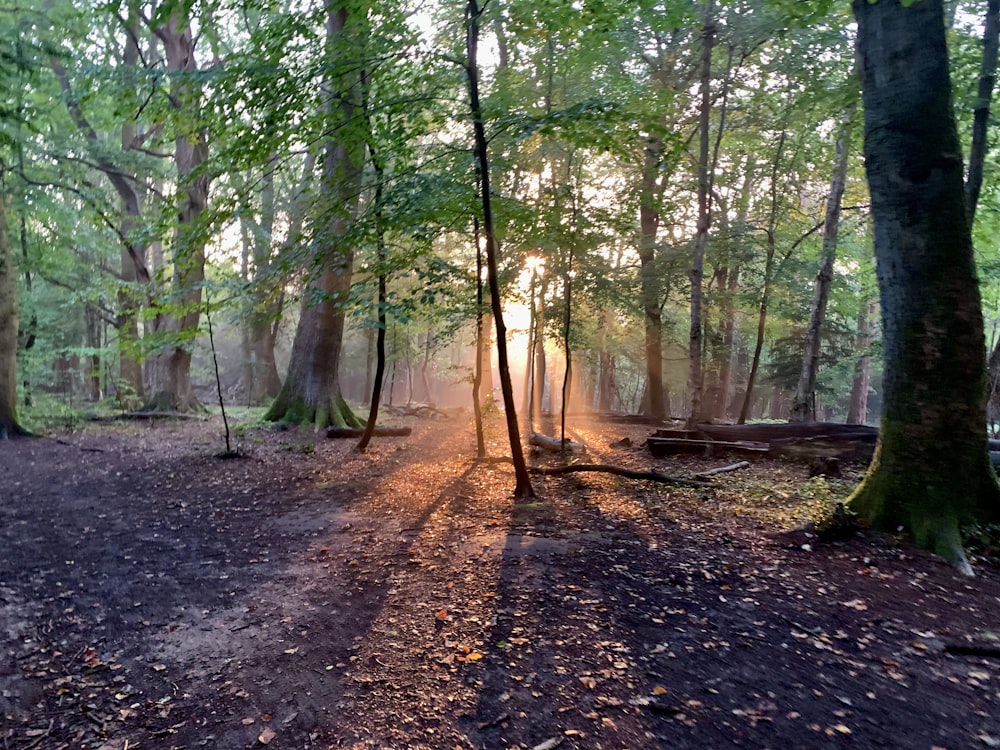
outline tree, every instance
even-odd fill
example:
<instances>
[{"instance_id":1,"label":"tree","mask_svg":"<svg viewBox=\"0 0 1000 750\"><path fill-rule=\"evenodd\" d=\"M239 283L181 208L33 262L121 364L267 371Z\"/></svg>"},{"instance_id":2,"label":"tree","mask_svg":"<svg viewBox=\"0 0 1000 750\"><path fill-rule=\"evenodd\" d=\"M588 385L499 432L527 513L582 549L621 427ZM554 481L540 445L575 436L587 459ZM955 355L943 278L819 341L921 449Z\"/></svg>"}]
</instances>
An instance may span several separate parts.
<instances>
[{"instance_id":1,"label":"tree","mask_svg":"<svg viewBox=\"0 0 1000 750\"><path fill-rule=\"evenodd\" d=\"M176 208L177 213L172 260L174 291L178 298L175 313L165 320L166 330L176 338L161 356L165 377L160 390L149 401L153 408L167 410L189 410L199 406L191 382L192 344L197 335L202 306L202 287L205 280L205 247L207 239L202 216L208 205L210 178L206 164L209 154L208 135L201 113L203 95L195 49L194 23L180 3L159 9L167 16L153 29L163 45L168 70L174 75L170 98L175 115L174 160L177 182Z\"/></svg>"},{"instance_id":2,"label":"tree","mask_svg":"<svg viewBox=\"0 0 1000 750\"><path fill-rule=\"evenodd\" d=\"M867 475L850 499L850 506L875 528L894 529L901 525L910 530L917 544L938 552L966 573L972 573L961 545L960 524L977 519L1000 519L1000 490L989 460L986 433L986 371L983 320L963 183L963 165L953 109L942 0L905 3L901 0L854 0L864 106L866 171L870 188L883 327L883 411L880 440Z\"/></svg>"},{"instance_id":3,"label":"tree","mask_svg":"<svg viewBox=\"0 0 1000 750\"><path fill-rule=\"evenodd\" d=\"M317 218L313 277L303 294L301 315L294 338L288 372L281 391L264 418L314 425L319 429L329 425L359 427L363 424L346 404L340 389L339 368L344 330L346 298L350 288L353 260L350 227L358 197L361 175L360 163L364 140L355 113L357 104L351 96L359 77L353 61L345 59L360 22L339 1L327 0L325 4L328 61L327 82L327 127L330 134L325 143L321 183L320 214Z\"/></svg>"},{"instance_id":4,"label":"tree","mask_svg":"<svg viewBox=\"0 0 1000 750\"><path fill-rule=\"evenodd\" d=\"M25 433L17 418L17 341L19 313L15 264L8 233L6 213L6 199L0 191L0 439L12 435Z\"/></svg>"},{"instance_id":5,"label":"tree","mask_svg":"<svg viewBox=\"0 0 1000 750\"><path fill-rule=\"evenodd\" d=\"M488 148L482 109L480 104L478 78L478 51L481 11L476 0L468 0L466 15L466 71L468 82L470 107L474 131L476 167L479 179L483 212L483 229L486 246L487 268L492 310L496 327L499 373L512 459L515 471L514 497L519 499L532 498L534 494L521 445L512 385L509 371L506 342L506 330L503 319L498 273L498 253L499 245L493 220L491 199Z\"/></svg>"},{"instance_id":6,"label":"tree","mask_svg":"<svg viewBox=\"0 0 1000 750\"><path fill-rule=\"evenodd\" d=\"M820 270L817 275L815 297L808 327L801 374L792 405L791 422L811 422L816 420L816 384L818 375L823 325L834 271L842 201L846 183L852 121L856 107L853 101L840 125L840 132L837 139L833 173L827 200L824 224Z\"/></svg>"}]
</instances>

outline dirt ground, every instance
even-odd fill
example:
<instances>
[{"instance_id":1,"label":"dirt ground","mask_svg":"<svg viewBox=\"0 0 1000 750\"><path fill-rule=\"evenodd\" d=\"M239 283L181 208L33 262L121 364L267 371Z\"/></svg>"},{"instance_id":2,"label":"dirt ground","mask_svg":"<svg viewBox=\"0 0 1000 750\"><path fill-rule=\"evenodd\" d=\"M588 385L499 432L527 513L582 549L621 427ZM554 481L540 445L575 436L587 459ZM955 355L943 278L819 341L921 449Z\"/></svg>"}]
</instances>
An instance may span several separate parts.
<instances>
[{"instance_id":1,"label":"dirt ground","mask_svg":"<svg viewBox=\"0 0 1000 750\"><path fill-rule=\"evenodd\" d=\"M510 465L475 463L469 419L410 421L413 436L378 440L368 455L354 454L352 441L332 441L308 431L250 427L238 438L246 457L223 461L220 420L91 426L77 434L0 443L0 746L6 750L208 748L683 748L1000 748L1000 570L984 560L976 560L977 578L964 579L939 560L891 538L862 538L822 545L803 533L779 534L849 487L861 469L840 483L809 479L799 463L768 461L712 478L712 489L685 489L597 474L536 478L537 501L514 505ZM680 476L732 462L729 457L653 460L642 447L611 448L608 443L628 435L639 444L650 430L604 423L572 432L589 445L591 459ZM491 434L491 455L505 453L498 422Z\"/></svg>"}]
</instances>

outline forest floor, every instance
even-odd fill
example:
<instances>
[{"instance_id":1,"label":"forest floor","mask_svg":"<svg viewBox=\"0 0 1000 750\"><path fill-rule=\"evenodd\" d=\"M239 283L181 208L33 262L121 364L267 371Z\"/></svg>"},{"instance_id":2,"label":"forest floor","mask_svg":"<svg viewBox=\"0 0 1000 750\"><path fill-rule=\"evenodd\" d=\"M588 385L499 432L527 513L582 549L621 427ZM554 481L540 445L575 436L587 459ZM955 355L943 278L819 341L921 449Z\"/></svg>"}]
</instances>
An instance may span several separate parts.
<instances>
[{"instance_id":1,"label":"forest floor","mask_svg":"<svg viewBox=\"0 0 1000 750\"><path fill-rule=\"evenodd\" d=\"M208 748L618 748L997 748L1000 740L1000 569L979 559L976 578L963 578L937 558L882 535L820 545L803 532L783 533L847 491L863 470L855 466L844 481L808 480L802 464L770 460L712 478L712 488L692 490L599 474L535 477L536 501L514 504L510 464L476 464L470 420L463 415L447 421L385 420L414 426L412 437L377 440L367 455L308 430L250 427L239 435L244 458L221 461L221 420L94 425L73 434L0 443L0 746L6 750ZM608 443L628 435L639 447L649 428L594 423L571 432L589 445L591 460L685 476L730 462L726 457L653 460L643 448L611 448ZM489 436L492 456L506 453L498 419Z\"/></svg>"}]
</instances>

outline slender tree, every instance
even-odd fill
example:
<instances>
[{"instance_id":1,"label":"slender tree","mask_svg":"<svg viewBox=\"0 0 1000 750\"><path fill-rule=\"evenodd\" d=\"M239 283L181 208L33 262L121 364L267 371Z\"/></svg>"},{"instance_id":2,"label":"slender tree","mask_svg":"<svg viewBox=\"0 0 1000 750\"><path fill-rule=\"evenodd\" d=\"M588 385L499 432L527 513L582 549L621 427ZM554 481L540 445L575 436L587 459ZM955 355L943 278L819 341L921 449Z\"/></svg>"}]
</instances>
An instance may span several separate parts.
<instances>
[{"instance_id":1,"label":"slender tree","mask_svg":"<svg viewBox=\"0 0 1000 750\"><path fill-rule=\"evenodd\" d=\"M484 237L486 244L487 270L492 310L496 328L499 373L512 459L515 471L514 497L520 499L530 498L535 496L522 449L507 355L506 330L503 319L499 284L498 261L499 243L497 239L493 220L490 185L488 146L479 94L478 46L481 11L476 0L469 0L466 9L466 70L469 89L470 109L473 123L476 159L482 200Z\"/></svg>"},{"instance_id":2,"label":"slender tree","mask_svg":"<svg viewBox=\"0 0 1000 750\"><path fill-rule=\"evenodd\" d=\"M698 215L693 256L689 276L691 286L690 299L688 395L691 407L688 423L690 428L702 417L701 410L703 383L703 367L702 344L703 331L702 314L703 270L706 246L712 219L711 200L712 170L713 165L710 160L710 118L712 106L711 88L712 78L712 52L715 46L716 26L713 0L708 0L705 7L702 34L699 125L698 188Z\"/></svg>"},{"instance_id":3,"label":"slender tree","mask_svg":"<svg viewBox=\"0 0 1000 750\"><path fill-rule=\"evenodd\" d=\"M974 519L1000 519L1000 490L989 460L986 433L986 374L984 329L963 180L963 165L953 109L942 0L905 3L901 0L854 0L865 117L865 155L875 232L875 246L883 325L883 413L878 447L867 476L850 499L850 506L875 528L907 527L919 545L936 551L965 572L972 573L962 548L959 525Z\"/></svg>"},{"instance_id":4,"label":"slender tree","mask_svg":"<svg viewBox=\"0 0 1000 750\"><path fill-rule=\"evenodd\" d=\"M846 184L852 122L856 106L853 102L841 123L836 145L833 174L827 199L823 233L820 267L817 275L814 300L807 332L801 374L793 400L791 418L792 422L811 422L816 420L816 388L822 339L822 333L833 275L839 229L842 200Z\"/></svg>"}]
</instances>

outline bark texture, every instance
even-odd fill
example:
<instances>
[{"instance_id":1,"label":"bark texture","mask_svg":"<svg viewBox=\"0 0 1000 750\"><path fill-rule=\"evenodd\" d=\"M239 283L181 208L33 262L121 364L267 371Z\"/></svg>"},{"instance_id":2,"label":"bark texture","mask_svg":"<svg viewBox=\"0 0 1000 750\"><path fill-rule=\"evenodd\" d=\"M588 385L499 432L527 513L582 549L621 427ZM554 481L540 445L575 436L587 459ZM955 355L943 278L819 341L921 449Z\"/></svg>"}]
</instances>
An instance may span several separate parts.
<instances>
[{"instance_id":1,"label":"bark texture","mask_svg":"<svg viewBox=\"0 0 1000 750\"><path fill-rule=\"evenodd\" d=\"M156 410L186 411L201 408L193 390L191 376L192 347L198 331L202 305L202 288L205 277L205 234L201 219L208 202L210 178L204 166L208 158L207 130L199 124L203 92L195 77L198 70L195 54L195 40L190 21L179 7L156 33L163 44L168 69L175 75L171 99L178 121L174 142L174 159L177 176L177 224L173 239L173 283L176 300L169 316L164 316L163 325L175 342L160 358L164 377L162 389L153 396L148 406Z\"/></svg>"},{"instance_id":2,"label":"bark texture","mask_svg":"<svg viewBox=\"0 0 1000 750\"><path fill-rule=\"evenodd\" d=\"M285 384L264 419L314 425L317 429L331 426L360 428L364 424L348 407L341 393L339 371L345 319L345 300L350 288L354 252L347 239L355 208L361 177L360 164L365 134L349 129L356 108L349 93L358 74L335 75L332 71L328 91L342 93L331 98L328 111L331 131L338 134L337 140L329 140L325 146L322 182L323 196L319 212L325 222L317 228L315 268L318 275L307 287L303 295L302 313L296 330ZM350 20L347 10L334 0L326 2L327 18L327 42L332 59L346 46Z\"/></svg>"},{"instance_id":3,"label":"bark texture","mask_svg":"<svg viewBox=\"0 0 1000 750\"><path fill-rule=\"evenodd\" d=\"M919 545L937 552L967 572L971 572L962 549L958 526L965 521L1000 518L1000 493L989 460L986 432L986 373L984 331L963 184L961 150L953 114L942 1L932 0L906 5L898 0L855 0L865 119L865 153L875 231L875 246L883 321L884 401L880 440L869 473L850 501L852 508L877 529L908 528Z\"/></svg>"},{"instance_id":4,"label":"bark texture","mask_svg":"<svg viewBox=\"0 0 1000 750\"><path fill-rule=\"evenodd\" d=\"M5 199L0 194L0 438L24 432L18 422L16 413L17 397L16 365L17 357L17 337L19 321L19 308L17 296L16 270L8 233Z\"/></svg>"}]
</instances>

